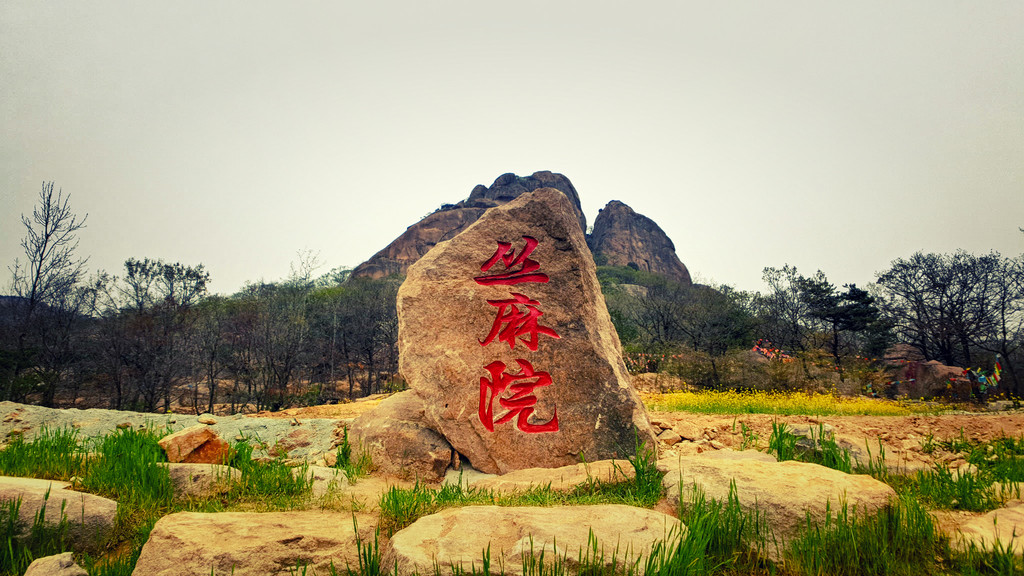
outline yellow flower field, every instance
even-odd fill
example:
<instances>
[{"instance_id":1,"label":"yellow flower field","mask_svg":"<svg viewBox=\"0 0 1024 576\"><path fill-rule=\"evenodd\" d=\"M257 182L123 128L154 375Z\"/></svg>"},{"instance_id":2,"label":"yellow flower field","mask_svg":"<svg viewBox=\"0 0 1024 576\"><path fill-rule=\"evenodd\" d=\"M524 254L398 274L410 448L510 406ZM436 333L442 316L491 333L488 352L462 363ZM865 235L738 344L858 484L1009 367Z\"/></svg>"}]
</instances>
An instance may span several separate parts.
<instances>
[{"instance_id":1,"label":"yellow flower field","mask_svg":"<svg viewBox=\"0 0 1024 576\"><path fill-rule=\"evenodd\" d=\"M914 405L887 400L858 397L849 398L823 394L813 394L801 392L763 392L759 391L743 392L731 391L688 391L643 395L644 402L651 410L678 411L712 414L751 414L755 413L789 415L857 415L896 416L937 412L934 406Z\"/></svg>"}]
</instances>

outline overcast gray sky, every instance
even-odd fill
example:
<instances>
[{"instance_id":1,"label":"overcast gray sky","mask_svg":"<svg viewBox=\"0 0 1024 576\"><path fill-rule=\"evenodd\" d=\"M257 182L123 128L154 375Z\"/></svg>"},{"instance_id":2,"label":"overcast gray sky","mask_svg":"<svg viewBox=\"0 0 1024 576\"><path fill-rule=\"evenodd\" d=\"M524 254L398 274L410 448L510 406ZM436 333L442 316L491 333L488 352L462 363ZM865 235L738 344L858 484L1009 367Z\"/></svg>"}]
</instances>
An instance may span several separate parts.
<instances>
[{"instance_id":1,"label":"overcast gray sky","mask_svg":"<svg viewBox=\"0 0 1024 576\"><path fill-rule=\"evenodd\" d=\"M761 269L791 263L807 274L821 268L835 284L868 282L893 259L918 251L1024 253L1024 89L1024 2L1013 1L799 2L402 1L344 2L73 2L4 0L0 5L0 260L4 290L23 230L18 216L31 211L43 181L54 181L89 220L79 245L91 268L120 273L126 257L148 257L208 266L214 292L231 293L248 281L284 278L298 250L318 251L325 268L358 265L424 215L506 172L556 171L567 175L579 191L588 222L613 198L654 219L671 237L683 262L698 279L761 290Z\"/></svg>"}]
</instances>

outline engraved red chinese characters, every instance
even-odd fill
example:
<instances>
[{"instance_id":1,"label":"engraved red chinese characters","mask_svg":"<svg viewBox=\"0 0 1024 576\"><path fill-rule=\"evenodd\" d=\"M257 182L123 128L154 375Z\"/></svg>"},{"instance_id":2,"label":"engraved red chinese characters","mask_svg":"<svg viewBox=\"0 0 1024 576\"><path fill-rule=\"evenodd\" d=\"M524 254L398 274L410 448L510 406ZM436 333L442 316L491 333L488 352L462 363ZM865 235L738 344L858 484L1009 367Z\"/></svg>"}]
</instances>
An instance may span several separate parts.
<instances>
[{"instance_id":1,"label":"engraved red chinese characters","mask_svg":"<svg viewBox=\"0 0 1024 576\"><path fill-rule=\"evenodd\" d=\"M551 385L552 380L548 372L535 371L531 363L523 359L516 359L521 369L517 374L507 374L505 363L498 361L493 362L484 368L490 373L490 379L484 377L480 378L480 394L479 417L484 426L490 431L494 432L494 425L509 422L515 417L517 426L522 432L533 433L558 431L557 408L549 422L538 424L528 422L538 399L532 394L536 388ZM493 413L493 403L495 398L508 412L495 421ZM506 391L512 393L507 397L501 397Z\"/></svg>"},{"instance_id":2,"label":"engraved red chinese characters","mask_svg":"<svg viewBox=\"0 0 1024 576\"><path fill-rule=\"evenodd\" d=\"M517 256L510 242L497 241L498 247L493 256L479 267L482 272L488 272L500 260L507 271L503 273L475 277L474 280L480 285L512 285L529 282L546 283L550 280L546 274L536 272L539 268L539 263L529 258L530 255L539 243L535 238L528 236L522 236L526 244Z\"/></svg>"},{"instance_id":3,"label":"engraved red chinese characters","mask_svg":"<svg viewBox=\"0 0 1024 576\"><path fill-rule=\"evenodd\" d=\"M513 298L504 300L488 300L489 304L498 307L498 311L491 329L485 339L479 341L483 347L489 344L496 338L508 344L510 349L514 349L517 338L524 343L529 350L536 351L538 347L538 335L545 335L556 339L561 337L552 329L539 324L538 319L543 313L537 308L539 302L531 299L522 294L512 293Z\"/></svg>"}]
</instances>

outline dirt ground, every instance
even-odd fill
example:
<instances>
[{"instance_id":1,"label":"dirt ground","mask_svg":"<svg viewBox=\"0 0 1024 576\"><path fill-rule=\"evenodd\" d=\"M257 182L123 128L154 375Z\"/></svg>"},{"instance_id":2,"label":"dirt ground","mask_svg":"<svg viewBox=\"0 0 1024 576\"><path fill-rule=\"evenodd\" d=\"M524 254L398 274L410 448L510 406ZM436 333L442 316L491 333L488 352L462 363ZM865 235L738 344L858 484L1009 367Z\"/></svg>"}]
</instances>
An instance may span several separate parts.
<instances>
[{"instance_id":1,"label":"dirt ground","mask_svg":"<svg viewBox=\"0 0 1024 576\"><path fill-rule=\"evenodd\" d=\"M365 397L354 402L322 405L306 407L291 408L273 412L263 411L250 415L260 417L296 419L313 418L326 418L343 419L354 418L375 407L389 395L383 394L378 394Z\"/></svg>"},{"instance_id":2,"label":"dirt ground","mask_svg":"<svg viewBox=\"0 0 1024 576\"><path fill-rule=\"evenodd\" d=\"M961 432L967 440L982 442L1003 436L1020 437L1024 432L1024 412L957 414L930 416L777 416L760 414L738 415L707 415L676 412L662 412L650 411L651 420L679 432L695 427L697 435L703 436L711 448L739 448L743 441L743 425L759 437L756 445L763 450L771 434L773 421L784 422L790 426L827 424L833 428L837 438L861 449L870 449L873 455L878 455L878 443L880 439L886 453L887 464L911 471L929 467L938 462L954 468L966 463L958 455L949 453L937 445L930 453L923 449L929 441L938 442L961 438ZM674 450L663 445L662 453Z\"/></svg>"}]
</instances>

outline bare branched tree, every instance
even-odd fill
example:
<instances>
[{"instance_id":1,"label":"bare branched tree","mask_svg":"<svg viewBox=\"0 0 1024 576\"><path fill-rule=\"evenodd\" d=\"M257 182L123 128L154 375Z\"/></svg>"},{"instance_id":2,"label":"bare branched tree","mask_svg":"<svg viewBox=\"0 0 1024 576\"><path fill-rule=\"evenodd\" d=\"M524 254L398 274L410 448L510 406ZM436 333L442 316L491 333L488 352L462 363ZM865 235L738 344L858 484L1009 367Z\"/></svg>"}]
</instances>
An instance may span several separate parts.
<instances>
[{"instance_id":1,"label":"bare branched tree","mask_svg":"<svg viewBox=\"0 0 1024 576\"><path fill-rule=\"evenodd\" d=\"M44 182L31 218L21 215L26 232L21 244L24 251L24 260L16 258L11 270L11 293L16 297L15 314L18 336L10 372L3 375L3 398L10 399L23 396L23 373L40 363L38 356L45 344L53 344L53 323L40 318L40 313L46 307L48 320L69 309L69 302L80 302L73 296L85 272L86 259L76 257L78 242L77 233L84 227L87 216L80 219L70 208L70 195L65 196L60 189L55 194L53 182ZM52 403L53 386L51 381L46 395L45 402ZM51 372L51 380L59 376L59 372ZM72 312L72 316L78 316L77 306Z\"/></svg>"},{"instance_id":2,"label":"bare branched tree","mask_svg":"<svg viewBox=\"0 0 1024 576\"><path fill-rule=\"evenodd\" d=\"M27 307L25 318L29 320L40 303L52 302L63 298L83 276L87 259L78 259L75 254L78 244L77 232L84 227L87 215L80 220L70 207L70 195L64 196L61 189L54 195L54 182L44 182L39 197L39 204L34 210L31 219L23 215L22 222L26 229L26 234L21 243L25 256L25 262L16 259L13 267L9 268L12 274L12 294L25 300Z\"/></svg>"}]
</instances>

